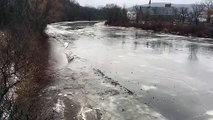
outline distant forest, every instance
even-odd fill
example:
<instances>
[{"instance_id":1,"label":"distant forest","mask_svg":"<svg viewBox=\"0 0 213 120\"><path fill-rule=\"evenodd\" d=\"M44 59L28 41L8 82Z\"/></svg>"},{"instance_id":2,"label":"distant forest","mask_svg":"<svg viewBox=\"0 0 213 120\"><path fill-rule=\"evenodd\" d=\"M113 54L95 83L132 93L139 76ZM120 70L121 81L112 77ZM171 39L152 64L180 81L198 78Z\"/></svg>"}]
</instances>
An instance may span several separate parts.
<instances>
[{"instance_id":1,"label":"distant forest","mask_svg":"<svg viewBox=\"0 0 213 120\"><path fill-rule=\"evenodd\" d=\"M126 10L119 7L115 5L111 4L101 8L85 7L81 6L74 0L20 0L1 0L0 3L0 24L1 26L18 24L33 25L39 29L42 30L46 27L46 24L54 22L65 21L87 20L105 20L117 22L116 21L127 21Z\"/></svg>"}]
</instances>

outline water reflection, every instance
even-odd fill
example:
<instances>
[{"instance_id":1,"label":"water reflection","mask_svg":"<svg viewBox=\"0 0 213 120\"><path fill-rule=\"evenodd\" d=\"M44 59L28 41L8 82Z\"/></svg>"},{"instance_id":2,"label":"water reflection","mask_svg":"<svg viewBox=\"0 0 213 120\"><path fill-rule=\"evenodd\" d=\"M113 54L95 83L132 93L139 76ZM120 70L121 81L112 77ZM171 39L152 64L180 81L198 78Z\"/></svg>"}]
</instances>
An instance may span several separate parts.
<instances>
[{"instance_id":1,"label":"water reflection","mask_svg":"<svg viewBox=\"0 0 213 120\"><path fill-rule=\"evenodd\" d=\"M213 46L208 46L207 49L209 51L212 53L213 53Z\"/></svg>"},{"instance_id":2,"label":"water reflection","mask_svg":"<svg viewBox=\"0 0 213 120\"><path fill-rule=\"evenodd\" d=\"M188 44L189 51L189 55L188 60L191 61L197 61L198 59L197 55L198 51L199 48L197 44L190 44L189 46Z\"/></svg>"},{"instance_id":3,"label":"water reflection","mask_svg":"<svg viewBox=\"0 0 213 120\"><path fill-rule=\"evenodd\" d=\"M124 49L124 46L126 42L123 38L122 43L122 49Z\"/></svg>"},{"instance_id":4,"label":"water reflection","mask_svg":"<svg viewBox=\"0 0 213 120\"><path fill-rule=\"evenodd\" d=\"M204 51L208 54L213 54L213 46L203 46L202 49Z\"/></svg>"},{"instance_id":5,"label":"water reflection","mask_svg":"<svg viewBox=\"0 0 213 120\"><path fill-rule=\"evenodd\" d=\"M202 45L195 42L191 42L195 40L190 40L193 38L188 38L177 36L170 36L162 34L158 34L146 31L141 30L137 30L118 28L103 28L105 29L101 29L102 35L103 35L105 39L103 40L109 45L116 45L117 43L121 43L121 48L123 49L129 45L129 43L132 43L133 47L134 50L138 50L139 48L141 49L142 47L151 48L156 52L154 53L162 54L165 52L173 53L178 51L181 50L185 50L189 51L188 54L189 52L188 60L193 61L197 61L198 59L197 53L202 50L203 53L204 51L204 54L213 54L213 47L212 45L208 46L202 46ZM185 41L184 44L179 43L182 41ZM185 42L188 41L190 41L189 42ZM140 48L139 46L140 44Z\"/></svg>"},{"instance_id":6,"label":"water reflection","mask_svg":"<svg viewBox=\"0 0 213 120\"><path fill-rule=\"evenodd\" d=\"M135 40L134 43L134 50L137 50L138 44L139 44L137 40Z\"/></svg>"},{"instance_id":7,"label":"water reflection","mask_svg":"<svg viewBox=\"0 0 213 120\"><path fill-rule=\"evenodd\" d=\"M147 48L151 48L157 52L158 53L163 53L163 52L168 50L169 52L171 48L172 49L173 48L173 44L167 41L164 41L158 40L156 41L151 41L146 43Z\"/></svg>"},{"instance_id":8,"label":"water reflection","mask_svg":"<svg viewBox=\"0 0 213 120\"><path fill-rule=\"evenodd\" d=\"M121 29L107 29L109 30L104 30L102 31L105 36L106 34L106 37L120 39L125 39L127 35L126 36L126 31L125 31Z\"/></svg>"},{"instance_id":9,"label":"water reflection","mask_svg":"<svg viewBox=\"0 0 213 120\"><path fill-rule=\"evenodd\" d=\"M139 38L138 31L136 31L135 34L135 39L138 39Z\"/></svg>"}]
</instances>

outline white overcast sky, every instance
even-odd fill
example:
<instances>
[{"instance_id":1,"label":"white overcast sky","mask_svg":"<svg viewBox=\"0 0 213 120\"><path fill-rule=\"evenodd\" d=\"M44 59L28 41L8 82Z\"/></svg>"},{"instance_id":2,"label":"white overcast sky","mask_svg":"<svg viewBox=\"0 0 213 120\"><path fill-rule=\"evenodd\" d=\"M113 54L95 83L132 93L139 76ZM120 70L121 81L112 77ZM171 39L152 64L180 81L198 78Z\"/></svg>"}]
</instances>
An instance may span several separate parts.
<instances>
[{"instance_id":1,"label":"white overcast sky","mask_svg":"<svg viewBox=\"0 0 213 120\"><path fill-rule=\"evenodd\" d=\"M109 3L114 3L120 6L124 6L124 4L127 8L128 7L138 4L136 5L146 4L150 1L148 0L75 0L79 3L81 4L79 5L86 6L95 6L93 7L103 6ZM194 3L200 1L204 1L202 0L152 0L152 2L165 2L172 3L183 4L187 4Z\"/></svg>"}]
</instances>

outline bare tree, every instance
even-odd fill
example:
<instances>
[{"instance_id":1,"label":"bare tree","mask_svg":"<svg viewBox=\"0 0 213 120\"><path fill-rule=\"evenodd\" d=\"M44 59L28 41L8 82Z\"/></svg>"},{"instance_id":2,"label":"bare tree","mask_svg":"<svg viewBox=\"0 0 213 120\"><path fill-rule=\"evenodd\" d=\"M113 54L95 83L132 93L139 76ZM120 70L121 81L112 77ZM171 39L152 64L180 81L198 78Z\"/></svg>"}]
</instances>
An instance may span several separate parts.
<instances>
[{"instance_id":1,"label":"bare tree","mask_svg":"<svg viewBox=\"0 0 213 120\"><path fill-rule=\"evenodd\" d=\"M13 107L14 90L18 83L20 83L20 74L17 72L22 69L23 66L21 64L23 60L23 56L21 54L24 50L23 51L19 49L18 51L17 47L20 46L14 42L10 41L12 40L12 37L7 37L10 36L6 33L8 32L2 32L0 36L0 43L1 41L0 48L0 90L0 119L5 119L3 118L9 117L11 111Z\"/></svg>"},{"instance_id":2,"label":"bare tree","mask_svg":"<svg viewBox=\"0 0 213 120\"><path fill-rule=\"evenodd\" d=\"M178 15L180 19L181 22L184 23L189 14L188 9L189 8L183 7L182 7L178 9Z\"/></svg>"},{"instance_id":3,"label":"bare tree","mask_svg":"<svg viewBox=\"0 0 213 120\"><path fill-rule=\"evenodd\" d=\"M19 29L16 31L5 29L0 31L0 120L10 120L8 119L16 120L26 120L18 117L30 117L27 119L31 119L35 115L43 108L35 108L36 104L38 107L38 103L32 100L39 100L38 94L39 94L41 84L37 83L37 80L41 80L45 70L46 63L44 59L45 59L43 53L46 53L43 49L39 47L37 43L35 45L35 40L40 37L32 38L33 34L35 34L34 31L28 32L29 29L25 29L21 30ZM34 113L27 111L33 107Z\"/></svg>"},{"instance_id":4,"label":"bare tree","mask_svg":"<svg viewBox=\"0 0 213 120\"><path fill-rule=\"evenodd\" d=\"M105 12L107 21L106 24L124 24L128 22L127 13L126 9L124 8L122 8L114 4L107 4L109 5L105 5L107 6L103 8Z\"/></svg>"},{"instance_id":5,"label":"bare tree","mask_svg":"<svg viewBox=\"0 0 213 120\"><path fill-rule=\"evenodd\" d=\"M203 3L205 4L205 8L206 10L205 9L207 16L207 22L210 23L212 18L211 18L213 14L213 0L207 0Z\"/></svg>"},{"instance_id":6,"label":"bare tree","mask_svg":"<svg viewBox=\"0 0 213 120\"><path fill-rule=\"evenodd\" d=\"M192 5L192 11L193 9L192 14L193 20L197 25L199 22L199 18L204 10L205 6L204 4L200 3L201 4L197 3Z\"/></svg>"},{"instance_id":7,"label":"bare tree","mask_svg":"<svg viewBox=\"0 0 213 120\"><path fill-rule=\"evenodd\" d=\"M141 13L140 7L137 5L136 4L133 8L134 12L135 10L136 16L136 23L139 23L140 15L140 11Z\"/></svg>"}]
</instances>

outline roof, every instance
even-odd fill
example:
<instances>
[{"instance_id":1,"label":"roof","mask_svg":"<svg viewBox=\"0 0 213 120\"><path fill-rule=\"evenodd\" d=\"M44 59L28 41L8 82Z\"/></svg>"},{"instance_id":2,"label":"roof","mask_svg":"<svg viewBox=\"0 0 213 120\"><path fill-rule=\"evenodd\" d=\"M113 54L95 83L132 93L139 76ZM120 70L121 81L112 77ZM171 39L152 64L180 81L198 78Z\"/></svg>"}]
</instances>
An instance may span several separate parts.
<instances>
[{"instance_id":1,"label":"roof","mask_svg":"<svg viewBox=\"0 0 213 120\"><path fill-rule=\"evenodd\" d=\"M141 7L141 9L144 14L157 15L174 15L175 13L175 8L173 7L149 7L151 8L147 7Z\"/></svg>"}]
</instances>

